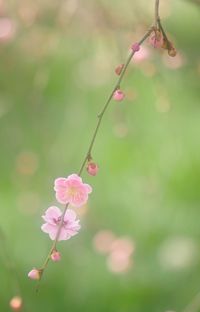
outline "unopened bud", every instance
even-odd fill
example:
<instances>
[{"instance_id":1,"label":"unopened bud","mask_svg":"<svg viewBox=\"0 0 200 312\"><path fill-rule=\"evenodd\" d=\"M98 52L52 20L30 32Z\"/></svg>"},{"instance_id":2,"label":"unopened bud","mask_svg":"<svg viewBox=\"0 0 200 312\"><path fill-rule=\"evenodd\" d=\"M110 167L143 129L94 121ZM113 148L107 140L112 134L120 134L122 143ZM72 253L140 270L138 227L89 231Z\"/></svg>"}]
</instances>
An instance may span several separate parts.
<instances>
[{"instance_id":1,"label":"unopened bud","mask_svg":"<svg viewBox=\"0 0 200 312\"><path fill-rule=\"evenodd\" d=\"M118 75L120 75L124 67L124 64L121 64L117 66L115 70L115 73Z\"/></svg>"},{"instance_id":2,"label":"unopened bud","mask_svg":"<svg viewBox=\"0 0 200 312\"><path fill-rule=\"evenodd\" d=\"M172 57L175 57L177 53L176 49L173 47L172 48L168 50L168 55Z\"/></svg>"},{"instance_id":3,"label":"unopened bud","mask_svg":"<svg viewBox=\"0 0 200 312\"><path fill-rule=\"evenodd\" d=\"M87 171L89 175L96 176L98 172L99 168L97 164L93 162L89 162L87 166Z\"/></svg>"},{"instance_id":4,"label":"unopened bud","mask_svg":"<svg viewBox=\"0 0 200 312\"><path fill-rule=\"evenodd\" d=\"M131 47L131 48L133 51L134 52L138 52L140 49L140 45L138 43L134 43Z\"/></svg>"},{"instance_id":5,"label":"unopened bud","mask_svg":"<svg viewBox=\"0 0 200 312\"><path fill-rule=\"evenodd\" d=\"M61 256L60 252L59 252L56 250L54 250L51 255L51 257L52 261L57 262L61 260Z\"/></svg>"},{"instance_id":6,"label":"unopened bud","mask_svg":"<svg viewBox=\"0 0 200 312\"><path fill-rule=\"evenodd\" d=\"M28 277L33 280L40 280L42 271L34 268L35 269L33 269L28 273Z\"/></svg>"},{"instance_id":7,"label":"unopened bud","mask_svg":"<svg viewBox=\"0 0 200 312\"><path fill-rule=\"evenodd\" d=\"M117 101L122 101L124 99L125 95L126 94L122 93L124 92L119 89L118 89L114 92L113 97L113 99Z\"/></svg>"},{"instance_id":8,"label":"unopened bud","mask_svg":"<svg viewBox=\"0 0 200 312\"><path fill-rule=\"evenodd\" d=\"M154 34L150 36L149 41L150 44L155 48L161 48L163 45L163 37L161 32L157 30Z\"/></svg>"}]
</instances>

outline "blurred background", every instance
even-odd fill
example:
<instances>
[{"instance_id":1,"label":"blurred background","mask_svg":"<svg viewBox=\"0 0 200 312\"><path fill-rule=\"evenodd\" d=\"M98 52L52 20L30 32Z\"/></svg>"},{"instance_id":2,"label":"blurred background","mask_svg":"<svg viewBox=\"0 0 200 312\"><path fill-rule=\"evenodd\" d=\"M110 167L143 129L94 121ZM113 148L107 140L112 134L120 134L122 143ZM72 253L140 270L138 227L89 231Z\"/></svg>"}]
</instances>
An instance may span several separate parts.
<instances>
[{"instance_id":1,"label":"blurred background","mask_svg":"<svg viewBox=\"0 0 200 312\"><path fill-rule=\"evenodd\" d=\"M49 237L40 230L42 222L41 216L48 207L56 203L53 188L54 178L77 172L84 157L99 113L118 78L113 70L126 59L131 44L141 38L152 23L154 12L154 1L84 0L19 0L0 0L0 199L0 266L0 311L11 311L10 299L19 294L23 301L23 308L19 311L124 312L196 312L200 311L200 297L195 297L200 291L200 144L199 140L200 128L199 116L200 112L199 89L200 63L199 50L200 8L199 1L169 0L161 1L160 13L164 27L178 52L176 58L170 58L166 51L154 49L147 41L131 63L121 87L126 94L126 99L120 103L112 101L103 121L93 152L93 157L100 167L98 176L93 177L83 174L84 181L92 185L94 190L87 205L78 210L82 228L78 235L58 245L63 258L59 264L50 263L43 277L39 293L35 293L35 283L26 277L31 268L41 266L51 245ZM17 306L12 304L15 311Z\"/></svg>"}]
</instances>

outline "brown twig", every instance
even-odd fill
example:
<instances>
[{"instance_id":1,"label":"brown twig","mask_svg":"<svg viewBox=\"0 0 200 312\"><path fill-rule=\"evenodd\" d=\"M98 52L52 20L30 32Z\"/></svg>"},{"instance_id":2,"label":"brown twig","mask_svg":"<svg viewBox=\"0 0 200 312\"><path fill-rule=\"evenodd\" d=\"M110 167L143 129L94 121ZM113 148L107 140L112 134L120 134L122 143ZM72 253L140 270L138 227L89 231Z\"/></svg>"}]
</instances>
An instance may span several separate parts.
<instances>
[{"instance_id":1,"label":"brown twig","mask_svg":"<svg viewBox=\"0 0 200 312\"><path fill-rule=\"evenodd\" d=\"M78 174L80 177L82 173L87 161L91 158L92 150L99 130L102 120L107 109L112 99L113 95L116 90L120 88L120 85L123 79L129 65L134 54L135 53L133 49L132 50L127 59L121 73L110 94L100 113L98 115L98 120L91 139L88 149L79 170ZM65 215L69 204L68 203L65 207L61 217L61 221L59 225L56 237L51 247L47 257L41 269L39 269L40 273L40 281L47 266L53 251L56 247L59 237ZM148 38L155 28L155 23L153 27L152 25L150 28L145 34L138 42L139 45L142 45L144 41ZM158 24L159 20L159 0L155 0L155 21L156 25ZM38 283L37 290L38 290L39 285Z\"/></svg>"}]
</instances>

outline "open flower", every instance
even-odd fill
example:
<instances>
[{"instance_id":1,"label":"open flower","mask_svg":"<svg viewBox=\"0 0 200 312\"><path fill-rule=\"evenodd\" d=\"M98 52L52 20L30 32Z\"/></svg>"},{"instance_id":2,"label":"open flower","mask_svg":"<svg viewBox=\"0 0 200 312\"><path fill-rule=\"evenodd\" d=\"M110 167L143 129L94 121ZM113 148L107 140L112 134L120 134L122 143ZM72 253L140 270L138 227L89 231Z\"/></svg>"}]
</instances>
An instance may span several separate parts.
<instances>
[{"instance_id":1,"label":"open flower","mask_svg":"<svg viewBox=\"0 0 200 312\"><path fill-rule=\"evenodd\" d=\"M56 206L52 206L47 209L45 213L42 217L46 223L44 223L41 227L42 231L49 234L50 238L53 240L55 240L61 220L62 213L60 209ZM73 236L77 234L80 229L79 220L76 220L76 214L73 210L69 209L68 209L65 214L63 222L58 239L58 241L71 239L70 238Z\"/></svg>"},{"instance_id":2,"label":"open flower","mask_svg":"<svg viewBox=\"0 0 200 312\"><path fill-rule=\"evenodd\" d=\"M87 202L88 198L88 194L92 192L92 189L90 185L86 184L83 183L81 177L80 178L77 174L73 174L65 178L57 178L54 183L54 189L56 192L56 197L59 203L64 204L68 204L68 203L75 207L79 207L83 205Z\"/></svg>"}]
</instances>

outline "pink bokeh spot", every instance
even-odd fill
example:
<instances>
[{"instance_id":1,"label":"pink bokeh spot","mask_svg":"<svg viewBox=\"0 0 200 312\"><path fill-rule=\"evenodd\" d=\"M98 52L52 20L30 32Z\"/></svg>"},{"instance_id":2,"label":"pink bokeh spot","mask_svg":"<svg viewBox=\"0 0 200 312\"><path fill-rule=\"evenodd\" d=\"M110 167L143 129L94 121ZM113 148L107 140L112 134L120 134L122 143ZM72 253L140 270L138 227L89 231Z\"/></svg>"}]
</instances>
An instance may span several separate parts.
<instances>
[{"instance_id":1,"label":"pink bokeh spot","mask_svg":"<svg viewBox=\"0 0 200 312\"><path fill-rule=\"evenodd\" d=\"M51 240L55 240L61 220L62 213L60 209L56 206L52 206L47 209L45 213L42 217L45 222L41 227L42 231L48 234ZM58 241L71 239L70 238L73 236L77 234L81 227L79 223L80 221L76 219L76 214L73 210L69 209L68 209L65 214L63 222L58 239Z\"/></svg>"},{"instance_id":2,"label":"pink bokeh spot","mask_svg":"<svg viewBox=\"0 0 200 312\"><path fill-rule=\"evenodd\" d=\"M21 311L23 302L21 297L19 296L14 296L10 301L9 303L10 307L12 310L13 311Z\"/></svg>"},{"instance_id":3,"label":"pink bokeh spot","mask_svg":"<svg viewBox=\"0 0 200 312\"><path fill-rule=\"evenodd\" d=\"M134 55L133 59L134 63L139 63L143 61L148 59L150 57L150 53L149 49L144 46L142 46L141 45L140 50L138 53L134 54Z\"/></svg>"},{"instance_id":4,"label":"pink bokeh spot","mask_svg":"<svg viewBox=\"0 0 200 312\"><path fill-rule=\"evenodd\" d=\"M79 207L83 205L87 202L88 198L88 193L89 195L92 191L92 187L90 185L86 184L83 183L81 177L80 178L77 174L73 174L65 178L57 178L54 183L54 189L56 192L56 198L60 204L70 204L75 207Z\"/></svg>"},{"instance_id":5,"label":"pink bokeh spot","mask_svg":"<svg viewBox=\"0 0 200 312\"><path fill-rule=\"evenodd\" d=\"M6 42L12 39L15 33L16 29L15 24L10 18L2 17L0 19L0 42Z\"/></svg>"}]
</instances>

